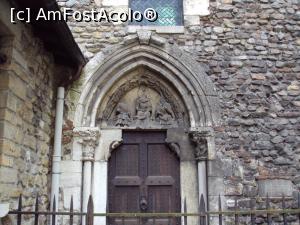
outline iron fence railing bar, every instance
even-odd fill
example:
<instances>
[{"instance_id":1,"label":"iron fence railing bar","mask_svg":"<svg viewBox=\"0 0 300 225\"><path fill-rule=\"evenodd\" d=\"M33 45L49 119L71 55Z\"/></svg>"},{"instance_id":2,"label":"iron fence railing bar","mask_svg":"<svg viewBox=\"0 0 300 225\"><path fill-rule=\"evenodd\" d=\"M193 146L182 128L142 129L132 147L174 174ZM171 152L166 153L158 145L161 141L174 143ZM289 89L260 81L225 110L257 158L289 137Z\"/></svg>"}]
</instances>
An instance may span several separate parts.
<instances>
[{"instance_id":1,"label":"iron fence railing bar","mask_svg":"<svg viewBox=\"0 0 300 225\"><path fill-rule=\"evenodd\" d=\"M53 201L53 206L52 211L55 212L56 212L56 201L55 196L54 194ZM52 225L56 225L56 213L53 213L52 216Z\"/></svg>"},{"instance_id":2,"label":"iron fence railing bar","mask_svg":"<svg viewBox=\"0 0 300 225\"><path fill-rule=\"evenodd\" d=\"M235 197L235 204L234 208L235 212L234 216L235 220L235 225L238 225L239 221L239 215L236 213L238 209L237 206L237 200Z\"/></svg>"},{"instance_id":3,"label":"iron fence railing bar","mask_svg":"<svg viewBox=\"0 0 300 225\"><path fill-rule=\"evenodd\" d=\"M218 210L221 212L222 211L222 205L221 201L221 197L219 194L218 203L218 208L219 206ZM222 224L223 217L222 219L222 213L221 213L219 215L219 225L223 225Z\"/></svg>"},{"instance_id":4,"label":"iron fence railing bar","mask_svg":"<svg viewBox=\"0 0 300 225\"><path fill-rule=\"evenodd\" d=\"M200 225L206 225L206 208L203 193L201 196L200 202L199 213L199 217Z\"/></svg>"},{"instance_id":5,"label":"iron fence railing bar","mask_svg":"<svg viewBox=\"0 0 300 225\"><path fill-rule=\"evenodd\" d=\"M186 198L184 200L184 213L186 214L187 213L187 209ZM185 214L184 219L184 225L187 225L187 217Z\"/></svg>"},{"instance_id":6,"label":"iron fence railing bar","mask_svg":"<svg viewBox=\"0 0 300 225\"><path fill-rule=\"evenodd\" d=\"M38 202L38 194L36 197L35 208L34 225L38 225L38 221L39 215L37 212L39 211L38 207L39 209Z\"/></svg>"},{"instance_id":7,"label":"iron fence railing bar","mask_svg":"<svg viewBox=\"0 0 300 225\"><path fill-rule=\"evenodd\" d=\"M227 216L244 215L244 216L252 214L261 215L268 213L273 214L298 214L300 213L300 209L284 209L286 210L278 209L271 209L269 210L253 210L245 211L247 210L241 211L212 211L200 213L95 213L92 215L99 217L123 217L121 216L130 217L166 217L171 216L169 217L199 216L214 215L218 215L221 213ZM51 214L63 216L65 215L67 216L71 214L74 216L84 216L88 214L84 212L76 212L70 213L69 211L61 212L63 211L58 212L48 211L41 211L37 212L33 211L10 211L9 214L16 214L29 215L29 214L33 215L36 213L40 215L53 215Z\"/></svg>"},{"instance_id":8,"label":"iron fence railing bar","mask_svg":"<svg viewBox=\"0 0 300 225\"><path fill-rule=\"evenodd\" d=\"M284 210L286 207L285 197L283 193L282 198L282 209ZM287 225L286 213L283 212L282 217L283 215L283 221L284 225Z\"/></svg>"},{"instance_id":9,"label":"iron fence railing bar","mask_svg":"<svg viewBox=\"0 0 300 225\"><path fill-rule=\"evenodd\" d=\"M268 195L267 193L266 205L266 209L269 210L270 208L270 200ZM268 225L271 225L272 221L271 222L271 217L270 213L267 213L267 221Z\"/></svg>"},{"instance_id":10,"label":"iron fence railing bar","mask_svg":"<svg viewBox=\"0 0 300 225\"><path fill-rule=\"evenodd\" d=\"M87 225L93 225L94 217L94 206L92 198L92 197L90 194L88 201L87 209L86 222Z\"/></svg>"},{"instance_id":11,"label":"iron fence railing bar","mask_svg":"<svg viewBox=\"0 0 300 225\"><path fill-rule=\"evenodd\" d=\"M251 225L255 225L255 214L254 213L250 213L250 215ZM254 199L250 199L250 205L251 211L254 211L254 202L255 200Z\"/></svg>"},{"instance_id":12,"label":"iron fence railing bar","mask_svg":"<svg viewBox=\"0 0 300 225\"><path fill-rule=\"evenodd\" d=\"M22 211L21 213L22 207L22 195L20 195L18 204L17 219L17 225L21 225L22 215Z\"/></svg>"},{"instance_id":13,"label":"iron fence railing bar","mask_svg":"<svg viewBox=\"0 0 300 225\"><path fill-rule=\"evenodd\" d=\"M74 212L73 201L73 196L71 196L69 211L57 211L57 203L55 197L53 199L52 209L49 211L39 211L39 195L36 196L34 210L26 211L22 211L22 194L19 198L17 210L10 211L9 214L15 214L17 217L17 225L21 225L23 220L22 215L34 215L33 225L38 225L39 216L44 215L50 215L51 221L51 225L57 225L56 220L58 216L69 216L69 225L73 225L74 220L73 216L85 217L85 225L93 225L95 217L117 218L121 219L122 225L128 224L127 218L137 218L138 224L148 219L148 224L151 224L151 220L153 225L157 224L155 218L163 218L167 220L169 225L175 221L180 219L178 218L183 218L184 225L187 225L187 217L199 217L199 225L206 225L209 220L209 216L218 217L219 225L222 225L224 217L233 217L235 225L239 225L239 217L250 217L250 223L251 225L256 223L256 217L261 215L265 218L265 222L269 225L273 224L272 218L273 214L278 220L278 216L282 216L282 224L287 225L288 215L295 215L300 223L300 193L298 193L296 206L298 208L287 208L287 199L283 194L281 198L281 208L277 209L271 208L269 195L267 195L265 203L265 209L256 209L256 199L250 199L250 209L246 210L238 209L237 199L235 197L234 206L234 210L222 210L222 206L221 195L218 199L218 211L207 211L203 195L201 195L198 210L198 212L192 213L187 213L187 204L186 199L184 199L183 212L171 212L161 213L155 212L155 199L153 199L153 211L148 213L149 212L123 213L124 212L104 213L94 213L94 207L93 200L91 196L88 198L87 212Z\"/></svg>"},{"instance_id":14,"label":"iron fence railing bar","mask_svg":"<svg viewBox=\"0 0 300 225\"><path fill-rule=\"evenodd\" d=\"M73 225L73 210L74 212L73 205L73 195L71 196L70 207L70 212L69 225Z\"/></svg>"},{"instance_id":15,"label":"iron fence railing bar","mask_svg":"<svg viewBox=\"0 0 300 225\"><path fill-rule=\"evenodd\" d=\"M261 215L268 213L273 214L298 214L300 213L300 209L284 209L286 210L278 209L271 209L269 210L253 210L245 211L247 210L241 211L212 211L200 213L95 213L92 215L99 217L123 217L121 216L130 217L166 217L171 216L169 217L199 216L214 215L218 215L221 213L227 216L244 215L244 216L252 214ZM48 211L41 211L37 212L33 211L10 211L9 214L16 214L29 215L29 214L33 215L36 213L40 215L53 215L51 214L63 216L65 215L67 216L71 214L74 216L84 216L88 214L84 212L76 212L70 213L69 211L61 212L63 211L58 212Z\"/></svg>"}]
</instances>

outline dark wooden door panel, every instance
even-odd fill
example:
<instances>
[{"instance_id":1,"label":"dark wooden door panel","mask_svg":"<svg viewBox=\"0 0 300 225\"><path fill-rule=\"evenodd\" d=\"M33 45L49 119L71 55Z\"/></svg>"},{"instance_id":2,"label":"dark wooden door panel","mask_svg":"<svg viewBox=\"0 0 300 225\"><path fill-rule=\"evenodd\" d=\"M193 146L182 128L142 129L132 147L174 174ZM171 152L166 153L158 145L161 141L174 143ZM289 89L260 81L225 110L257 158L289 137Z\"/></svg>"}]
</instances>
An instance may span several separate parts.
<instances>
[{"instance_id":1,"label":"dark wooden door panel","mask_svg":"<svg viewBox=\"0 0 300 225\"><path fill-rule=\"evenodd\" d=\"M109 212L180 212L180 199L179 160L175 154L165 145L166 133L153 131L149 132L128 131L123 133L123 144L113 151L109 161L108 182ZM151 218L147 219L129 218L110 218L107 223L112 225L121 224L132 225L136 224L143 225L156 223L154 225L174 225L180 224L180 219L168 218L156 218L154 222Z\"/></svg>"}]
</instances>

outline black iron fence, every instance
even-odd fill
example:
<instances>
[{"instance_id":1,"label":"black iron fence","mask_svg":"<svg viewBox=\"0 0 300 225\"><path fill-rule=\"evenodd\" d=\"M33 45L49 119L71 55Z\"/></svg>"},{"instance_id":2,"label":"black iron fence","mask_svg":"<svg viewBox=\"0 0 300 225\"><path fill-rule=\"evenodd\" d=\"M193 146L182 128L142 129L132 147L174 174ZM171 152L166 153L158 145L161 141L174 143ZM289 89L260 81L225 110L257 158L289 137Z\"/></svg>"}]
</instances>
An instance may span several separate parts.
<instances>
[{"instance_id":1,"label":"black iron fence","mask_svg":"<svg viewBox=\"0 0 300 225\"><path fill-rule=\"evenodd\" d=\"M270 198L266 196L264 209L256 209L256 202L254 199L250 200L250 209L244 210L238 209L237 200L235 200L235 205L232 210L228 210L226 211L222 210L222 204L221 199L219 196L218 205L218 211L207 211L203 195L202 194L199 206L199 211L196 213L188 213L186 201L184 201L184 212L182 213L140 213L94 213L94 207L93 200L90 195L87 208L87 212L75 212L73 206L73 197L71 198L70 205L70 210L62 212L57 211L57 206L54 197L53 206L50 211L39 211L39 198L37 195L34 211L22 211L22 196L19 197L18 209L8 212L12 215L16 215L17 225L22 225L22 216L27 215L33 216L33 225L39 225L39 217L43 216L47 216L51 217L51 225L56 225L57 217L60 216L65 216L69 217L68 225L73 225L74 217L77 216L84 219L86 225L94 225L94 217L119 218L122 225L127 225L126 218L138 218L151 219L153 225L162 225L158 222L155 222L160 218L167 218L169 222L167 224L172 225L172 218L182 218L183 225L187 225L187 217L199 217L199 225L208 225L210 217L217 217L218 223L220 225L224 225L223 218L232 218L232 222L236 225L241 224L242 218L246 217L250 218L248 224L254 225L255 224L267 224L269 225L274 224L273 218L281 217L280 224L287 225L289 224L288 217L292 216L292 220L296 225L296 223L300 224L300 193L298 193L297 201L295 203L294 207L287 207L287 201L284 195L280 200L281 204L281 209L270 208ZM266 218L264 222L257 222L255 218L260 217ZM277 220L275 224L279 224Z\"/></svg>"}]
</instances>

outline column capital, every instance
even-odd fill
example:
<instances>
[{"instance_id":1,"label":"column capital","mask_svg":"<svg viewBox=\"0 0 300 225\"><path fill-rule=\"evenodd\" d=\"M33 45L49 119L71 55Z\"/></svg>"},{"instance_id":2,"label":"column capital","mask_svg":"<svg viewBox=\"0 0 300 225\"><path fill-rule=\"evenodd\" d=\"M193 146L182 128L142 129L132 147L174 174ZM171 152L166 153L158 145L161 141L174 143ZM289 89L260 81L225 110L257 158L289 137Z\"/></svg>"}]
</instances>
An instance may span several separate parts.
<instances>
[{"instance_id":1,"label":"column capital","mask_svg":"<svg viewBox=\"0 0 300 225\"><path fill-rule=\"evenodd\" d=\"M76 137L77 137L78 141L82 146L83 147L82 156L82 160L85 161L94 161L94 157L95 149L98 144L100 136L100 129L97 127L80 127L78 128L74 128L73 132L73 136Z\"/></svg>"},{"instance_id":2,"label":"column capital","mask_svg":"<svg viewBox=\"0 0 300 225\"><path fill-rule=\"evenodd\" d=\"M194 153L195 155L195 159L198 161L202 161L207 159L208 157L208 142L207 138L213 136L213 133L211 129L204 128L200 129L190 130L189 135L191 140L195 145L195 149Z\"/></svg>"}]
</instances>

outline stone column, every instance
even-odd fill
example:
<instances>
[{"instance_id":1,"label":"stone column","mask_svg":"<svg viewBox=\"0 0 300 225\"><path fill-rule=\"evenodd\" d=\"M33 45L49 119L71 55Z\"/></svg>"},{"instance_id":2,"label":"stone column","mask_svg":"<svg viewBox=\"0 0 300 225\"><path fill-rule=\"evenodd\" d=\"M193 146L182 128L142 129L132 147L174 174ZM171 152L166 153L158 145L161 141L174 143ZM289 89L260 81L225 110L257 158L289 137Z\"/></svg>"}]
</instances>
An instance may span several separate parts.
<instances>
[{"instance_id":1,"label":"stone column","mask_svg":"<svg viewBox=\"0 0 300 225\"><path fill-rule=\"evenodd\" d=\"M207 173L206 164L208 156L208 145L207 138L209 135L209 133L205 131L191 131L190 134L191 140L195 145L195 158L197 162L198 170L198 181L199 201L200 201L202 194L204 197L204 201L207 208Z\"/></svg>"},{"instance_id":2,"label":"stone column","mask_svg":"<svg viewBox=\"0 0 300 225\"><path fill-rule=\"evenodd\" d=\"M99 139L100 133L99 128L95 127L84 127L80 128L74 129L74 135L78 137L79 138L78 142L81 144L82 148L82 152L83 172L83 180L82 187L83 185L82 204L82 210L85 212L87 209L88 199L89 197L92 193L92 167L94 162L95 148L97 147Z\"/></svg>"},{"instance_id":3,"label":"stone column","mask_svg":"<svg viewBox=\"0 0 300 225\"><path fill-rule=\"evenodd\" d=\"M95 212L99 213L103 213L107 212L107 197L108 185L107 183L108 179L107 174L108 176L108 162L110 155L111 151L118 147L122 140L122 129L106 129L101 131L101 138L98 146L96 149L94 159L95 159L93 169L93 184L92 190L94 201L94 208ZM94 217L94 224L101 225L106 225L106 217Z\"/></svg>"}]
</instances>

